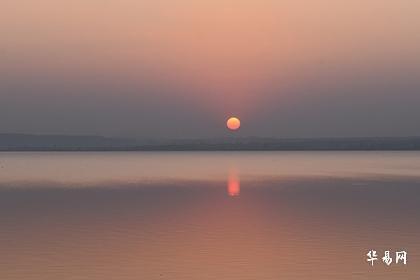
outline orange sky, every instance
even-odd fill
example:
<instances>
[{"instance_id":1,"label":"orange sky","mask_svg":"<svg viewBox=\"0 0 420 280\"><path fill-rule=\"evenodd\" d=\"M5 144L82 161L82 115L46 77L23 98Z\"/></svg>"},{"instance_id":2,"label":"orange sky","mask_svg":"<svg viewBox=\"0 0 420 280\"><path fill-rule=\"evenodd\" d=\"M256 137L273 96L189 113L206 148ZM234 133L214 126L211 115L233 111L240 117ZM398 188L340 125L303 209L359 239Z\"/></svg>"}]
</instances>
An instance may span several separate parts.
<instances>
[{"instance_id":1,"label":"orange sky","mask_svg":"<svg viewBox=\"0 0 420 280\"><path fill-rule=\"evenodd\" d=\"M177 88L172 94L218 114L254 114L274 97L267 92L275 90L275 99L280 95L284 102L296 98L286 90L307 83L314 79L324 84L329 73L335 69L353 74L365 74L389 67L418 69L420 42L420 2L411 0L393 1L370 0L366 1L334 1L320 0L304 1L208 0L136 1L128 0L114 1L80 1L27 0L23 3L18 1L5 1L0 12L0 46L2 50L0 72L5 78L28 77L51 82L58 79L83 80L113 81L120 84L134 85L140 89L131 94L142 96L148 94L143 84L153 87Z\"/></svg>"}]
</instances>

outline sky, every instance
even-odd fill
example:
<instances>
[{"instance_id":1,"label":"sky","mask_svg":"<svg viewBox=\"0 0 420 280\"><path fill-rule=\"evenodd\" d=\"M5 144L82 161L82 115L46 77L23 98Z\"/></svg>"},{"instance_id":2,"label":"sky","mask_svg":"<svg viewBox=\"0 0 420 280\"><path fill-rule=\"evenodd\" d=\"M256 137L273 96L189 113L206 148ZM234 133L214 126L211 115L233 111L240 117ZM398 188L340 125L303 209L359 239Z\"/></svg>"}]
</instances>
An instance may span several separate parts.
<instances>
[{"instance_id":1,"label":"sky","mask_svg":"<svg viewBox=\"0 0 420 280\"><path fill-rule=\"evenodd\" d=\"M115 136L148 139L224 137L228 136L295 137L420 136L420 1L414 0L275 0L71 0L2 0L0 7L0 133L18 133ZM241 119L242 128L233 134L225 128L226 119L233 115Z\"/></svg>"}]
</instances>

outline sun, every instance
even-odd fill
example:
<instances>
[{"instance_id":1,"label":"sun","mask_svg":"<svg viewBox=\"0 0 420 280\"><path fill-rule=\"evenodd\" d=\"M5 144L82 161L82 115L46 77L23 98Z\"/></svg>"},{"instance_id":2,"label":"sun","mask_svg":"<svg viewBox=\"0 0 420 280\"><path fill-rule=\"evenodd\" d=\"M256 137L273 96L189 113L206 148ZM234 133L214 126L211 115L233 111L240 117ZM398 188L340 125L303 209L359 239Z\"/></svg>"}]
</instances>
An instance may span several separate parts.
<instances>
[{"instance_id":1,"label":"sun","mask_svg":"<svg viewBox=\"0 0 420 280\"><path fill-rule=\"evenodd\" d=\"M238 130L240 128L241 124L240 120L238 119L240 118L235 117L231 117L227 120L226 124L228 129L232 130L233 131Z\"/></svg>"}]
</instances>

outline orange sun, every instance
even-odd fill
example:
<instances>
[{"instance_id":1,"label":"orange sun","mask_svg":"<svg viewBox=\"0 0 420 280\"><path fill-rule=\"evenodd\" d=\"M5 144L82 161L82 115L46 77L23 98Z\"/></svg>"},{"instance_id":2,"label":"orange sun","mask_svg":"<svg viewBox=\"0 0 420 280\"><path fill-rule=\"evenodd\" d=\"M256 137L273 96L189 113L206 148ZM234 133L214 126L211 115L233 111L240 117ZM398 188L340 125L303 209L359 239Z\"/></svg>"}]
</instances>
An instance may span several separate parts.
<instances>
[{"instance_id":1,"label":"orange sun","mask_svg":"<svg viewBox=\"0 0 420 280\"><path fill-rule=\"evenodd\" d=\"M227 124L227 128L234 131L239 129L241 125L240 120L236 117L230 117L227 121L226 126Z\"/></svg>"}]
</instances>

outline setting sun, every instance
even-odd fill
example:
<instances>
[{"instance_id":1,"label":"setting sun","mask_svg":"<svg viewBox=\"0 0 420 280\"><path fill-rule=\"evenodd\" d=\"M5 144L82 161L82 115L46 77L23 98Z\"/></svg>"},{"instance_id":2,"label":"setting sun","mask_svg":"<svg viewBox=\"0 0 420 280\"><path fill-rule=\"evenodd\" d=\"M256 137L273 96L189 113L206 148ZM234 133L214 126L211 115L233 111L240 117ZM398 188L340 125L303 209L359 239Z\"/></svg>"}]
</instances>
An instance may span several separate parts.
<instances>
[{"instance_id":1,"label":"setting sun","mask_svg":"<svg viewBox=\"0 0 420 280\"><path fill-rule=\"evenodd\" d=\"M241 124L240 120L238 118L234 117L230 117L227 121L227 123L226 124L228 129L233 130L238 130L240 128Z\"/></svg>"}]
</instances>

